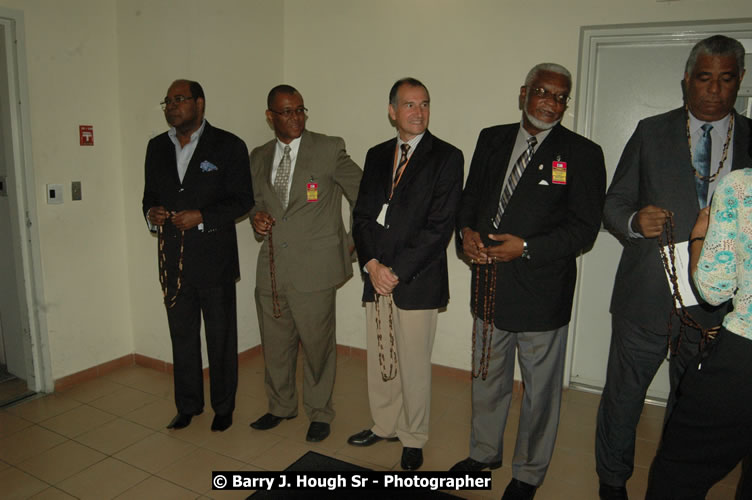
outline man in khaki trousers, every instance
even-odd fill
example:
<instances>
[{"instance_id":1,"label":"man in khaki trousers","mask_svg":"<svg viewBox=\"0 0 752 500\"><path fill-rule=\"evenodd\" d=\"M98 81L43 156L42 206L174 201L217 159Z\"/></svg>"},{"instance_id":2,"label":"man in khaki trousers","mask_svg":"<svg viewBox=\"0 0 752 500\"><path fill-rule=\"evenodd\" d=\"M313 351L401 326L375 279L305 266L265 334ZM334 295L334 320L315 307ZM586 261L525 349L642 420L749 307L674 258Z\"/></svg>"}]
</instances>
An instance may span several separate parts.
<instances>
[{"instance_id":1,"label":"man in khaki trousers","mask_svg":"<svg viewBox=\"0 0 752 500\"><path fill-rule=\"evenodd\" d=\"M446 248L451 236L463 182L463 156L460 150L429 133L430 98L426 87L418 80L406 78L394 83L389 96L389 115L399 135L370 149L366 157L365 168L354 213L353 233L365 282L363 300L366 304L369 402L374 426L350 437L348 443L355 446L368 446L384 439L401 441L403 448L401 464L405 470L417 470L423 463L422 449L428 439L431 384L431 356L439 308L446 306L449 297Z\"/></svg>"}]
</instances>

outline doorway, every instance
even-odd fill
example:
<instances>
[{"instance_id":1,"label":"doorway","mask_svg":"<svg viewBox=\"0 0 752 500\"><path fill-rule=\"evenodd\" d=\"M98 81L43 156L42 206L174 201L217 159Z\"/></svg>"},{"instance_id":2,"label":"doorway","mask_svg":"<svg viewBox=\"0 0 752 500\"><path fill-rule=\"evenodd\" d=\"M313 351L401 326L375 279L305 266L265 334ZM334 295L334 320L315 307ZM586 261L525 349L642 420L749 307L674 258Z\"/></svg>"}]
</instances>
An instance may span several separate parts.
<instances>
[{"instance_id":1,"label":"doorway","mask_svg":"<svg viewBox=\"0 0 752 500\"><path fill-rule=\"evenodd\" d=\"M738 19L731 21L717 21L705 23L669 23L642 25L582 27L581 35L575 131L602 145L605 155L609 185L624 147L640 119L674 109L683 104L681 85L686 60L692 46L701 39L719 33L738 39L746 46L746 68L752 67L752 19ZM574 326L565 380L575 387L599 393L605 384L607 363L611 334L610 297L622 247L615 237L602 228L593 249L580 258L576 300L572 322ZM648 401L664 404L669 394L668 363L664 362L648 391ZM746 117L752 108L752 79L749 70L735 108Z\"/></svg>"},{"instance_id":2,"label":"doorway","mask_svg":"<svg viewBox=\"0 0 752 500\"><path fill-rule=\"evenodd\" d=\"M52 383L47 371L42 347L47 342L41 342L39 317L34 298L41 288L34 269L39 269L38 240L36 226L34 186L30 158L30 135L28 115L28 92L26 88L25 53L23 33L23 13L0 7L0 236L0 310L0 407L13 403L37 392L52 390Z\"/></svg>"}]
</instances>

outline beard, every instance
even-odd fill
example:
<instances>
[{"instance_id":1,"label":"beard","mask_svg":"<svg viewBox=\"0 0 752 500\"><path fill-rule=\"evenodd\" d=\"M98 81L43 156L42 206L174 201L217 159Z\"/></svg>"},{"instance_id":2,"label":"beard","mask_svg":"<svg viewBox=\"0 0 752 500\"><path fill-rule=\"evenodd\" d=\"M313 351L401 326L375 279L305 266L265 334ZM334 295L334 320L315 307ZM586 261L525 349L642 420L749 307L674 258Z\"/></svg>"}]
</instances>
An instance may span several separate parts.
<instances>
[{"instance_id":1,"label":"beard","mask_svg":"<svg viewBox=\"0 0 752 500\"><path fill-rule=\"evenodd\" d=\"M527 119L535 128L542 131L551 129L561 121L561 118L552 122L546 122L539 119L535 117L528 113L528 102L531 94L527 94L525 98L523 110L523 114Z\"/></svg>"},{"instance_id":2,"label":"beard","mask_svg":"<svg viewBox=\"0 0 752 500\"><path fill-rule=\"evenodd\" d=\"M533 125L535 128L542 131L551 129L561 121L561 119L551 122L546 122L537 118L533 116L527 112L527 105L523 111L523 112L529 123Z\"/></svg>"}]
</instances>

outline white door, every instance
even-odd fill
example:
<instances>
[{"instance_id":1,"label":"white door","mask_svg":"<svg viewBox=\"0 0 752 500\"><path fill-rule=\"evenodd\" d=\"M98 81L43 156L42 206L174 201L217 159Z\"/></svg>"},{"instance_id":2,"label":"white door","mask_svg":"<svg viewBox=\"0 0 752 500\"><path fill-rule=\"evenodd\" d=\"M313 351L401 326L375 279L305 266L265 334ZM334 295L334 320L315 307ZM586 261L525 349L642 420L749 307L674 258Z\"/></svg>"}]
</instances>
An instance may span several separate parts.
<instances>
[{"instance_id":1,"label":"white door","mask_svg":"<svg viewBox=\"0 0 752 500\"><path fill-rule=\"evenodd\" d=\"M713 34L722 33L740 40L747 39L752 43L752 20L742 22L693 25L657 25L618 27L583 27L581 36L579 81L576 105L576 131L592 139L603 147L610 182L624 146L640 119L673 109L683 104L681 85L686 60L691 47L698 41ZM581 258L571 344L571 368L568 379L571 385L599 392L604 387L611 332L610 301L614 278L622 248L618 240L602 229L593 249ZM667 363L663 363L649 389L648 399L665 402L669 392ZM740 98L738 110L747 112L746 99ZM747 66L752 66L748 55Z\"/></svg>"},{"instance_id":2,"label":"white door","mask_svg":"<svg viewBox=\"0 0 752 500\"><path fill-rule=\"evenodd\" d=\"M41 282L35 270L39 268L38 236L35 226L35 201L33 175L30 158L30 134L25 64L25 40L23 34L23 12L0 7L0 181L2 185L0 192L0 339L3 364L10 373L25 381L31 391L52 391L53 383L48 369L49 361L46 338L41 335L40 320L42 315L33 298L42 296Z\"/></svg>"}]
</instances>

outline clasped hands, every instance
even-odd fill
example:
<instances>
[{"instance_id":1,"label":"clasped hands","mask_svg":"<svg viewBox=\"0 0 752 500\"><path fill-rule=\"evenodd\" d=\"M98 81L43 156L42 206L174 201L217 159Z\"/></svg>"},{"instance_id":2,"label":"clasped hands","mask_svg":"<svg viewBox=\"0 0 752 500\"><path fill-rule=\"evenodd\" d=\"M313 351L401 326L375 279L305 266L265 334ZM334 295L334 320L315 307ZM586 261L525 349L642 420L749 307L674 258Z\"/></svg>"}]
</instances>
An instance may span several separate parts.
<instances>
[{"instance_id":1,"label":"clasped hands","mask_svg":"<svg viewBox=\"0 0 752 500\"><path fill-rule=\"evenodd\" d=\"M469 228L463 228L462 232L463 236L462 241L464 254L470 258L472 264L489 264L493 262L508 262L518 258L522 255L524 248L524 240L517 236L508 233L502 234L488 234L489 239L499 242L502 244L491 246L485 246L481 238L479 233Z\"/></svg>"},{"instance_id":2,"label":"clasped hands","mask_svg":"<svg viewBox=\"0 0 752 500\"><path fill-rule=\"evenodd\" d=\"M372 284L376 292L380 295L389 295L399 283L399 278L391 269L377 261L376 259L371 259L365 266Z\"/></svg>"},{"instance_id":3,"label":"clasped hands","mask_svg":"<svg viewBox=\"0 0 752 500\"><path fill-rule=\"evenodd\" d=\"M177 229L185 231L197 226L203 222L203 218L200 210L193 209L189 210L184 210L177 212L167 210L162 206L151 207L148 211L148 219L151 224L158 226L163 226L166 220L170 220Z\"/></svg>"}]
</instances>

